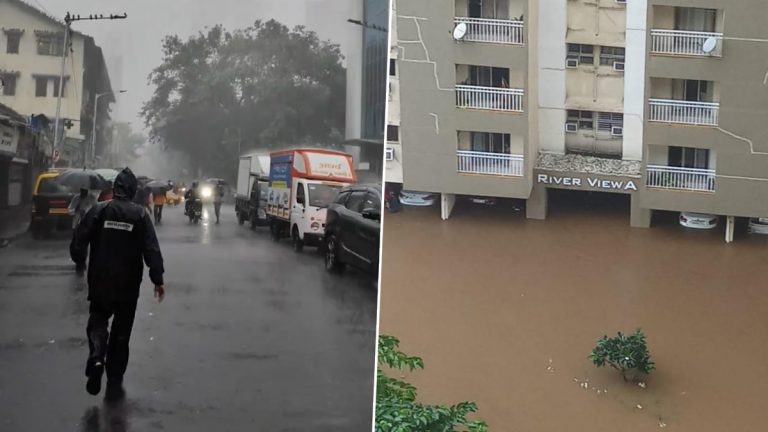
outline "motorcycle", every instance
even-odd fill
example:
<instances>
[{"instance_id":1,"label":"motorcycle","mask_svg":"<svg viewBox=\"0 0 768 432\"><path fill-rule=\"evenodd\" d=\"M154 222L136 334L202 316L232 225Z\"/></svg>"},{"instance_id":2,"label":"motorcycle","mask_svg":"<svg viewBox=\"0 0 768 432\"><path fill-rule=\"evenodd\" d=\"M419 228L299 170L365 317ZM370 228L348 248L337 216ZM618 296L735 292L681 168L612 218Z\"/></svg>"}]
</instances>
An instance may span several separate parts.
<instances>
[{"instance_id":1,"label":"motorcycle","mask_svg":"<svg viewBox=\"0 0 768 432\"><path fill-rule=\"evenodd\" d=\"M202 199L196 198L193 202L189 203L189 205L186 214L189 218L189 221L196 224L202 219L202 209L203 211Z\"/></svg>"}]
</instances>

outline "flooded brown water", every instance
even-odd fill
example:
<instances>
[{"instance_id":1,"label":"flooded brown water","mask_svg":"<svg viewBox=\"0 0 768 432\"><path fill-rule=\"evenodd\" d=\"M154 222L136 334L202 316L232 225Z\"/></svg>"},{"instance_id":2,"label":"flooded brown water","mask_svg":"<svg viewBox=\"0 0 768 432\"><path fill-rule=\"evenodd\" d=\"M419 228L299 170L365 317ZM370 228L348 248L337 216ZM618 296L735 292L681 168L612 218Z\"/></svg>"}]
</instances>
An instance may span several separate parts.
<instances>
[{"instance_id":1,"label":"flooded brown water","mask_svg":"<svg viewBox=\"0 0 768 432\"><path fill-rule=\"evenodd\" d=\"M768 240L739 234L733 244L724 243L724 231L692 232L677 226L675 214L657 216L651 229L630 229L628 201L596 197L587 205L578 205L587 195L562 193L551 200L548 221L530 221L511 204L489 208L458 204L450 220L440 221L439 209L412 209L386 216L381 297L381 333L399 336L404 352L424 357L426 369L405 376L419 388L423 402L450 403L471 399L479 404L479 416L487 421L492 431L562 432L567 431L754 431L768 428L768 277ZM633 330L638 327L644 329L657 370L643 380L646 387L624 382L615 370L595 368L586 357L600 335Z\"/></svg>"}]
</instances>

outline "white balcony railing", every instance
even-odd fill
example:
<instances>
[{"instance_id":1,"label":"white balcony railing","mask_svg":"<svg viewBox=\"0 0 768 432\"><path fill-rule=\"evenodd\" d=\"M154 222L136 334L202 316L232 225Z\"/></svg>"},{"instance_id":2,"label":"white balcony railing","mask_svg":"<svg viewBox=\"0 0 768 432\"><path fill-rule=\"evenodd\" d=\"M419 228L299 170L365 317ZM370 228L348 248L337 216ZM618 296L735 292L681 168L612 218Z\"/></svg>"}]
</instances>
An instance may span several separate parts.
<instances>
[{"instance_id":1,"label":"white balcony railing","mask_svg":"<svg viewBox=\"0 0 768 432\"><path fill-rule=\"evenodd\" d=\"M711 169L696 169L654 165L648 165L646 170L647 174L647 186L652 188L675 189L695 191L715 192L715 170Z\"/></svg>"},{"instance_id":2,"label":"white balcony railing","mask_svg":"<svg viewBox=\"0 0 768 432\"><path fill-rule=\"evenodd\" d=\"M457 150L458 164L458 171L464 173L506 176L516 176L520 177L524 175L524 159L522 155L469 151Z\"/></svg>"},{"instance_id":3,"label":"white balcony railing","mask_svg":"<svg viewBox=\"0 0 768 432\"><path fill-rule=\"evenodd\" d=\"M521 89L513 89L489 87L465 85L456 85L457 108L468 108L515 112L523 112L523 101L524 91Z\"/></svg>"},{"instance_id":4,"label":"white balcony railing","mask_svg":"<svg viewBox=\"0 0 768 432\"><path fill-rule=\"evenodd\" d=\"M663 99L650 99L649 120L653 121L670 123L713 126L717 126L719 121L719 103L709 102L699 102Z\"/></svg>"},{"instance_id":5,"label":"white balcony railing","mask_svg":"<svg viewBox=\"0 0 768 432\"><path fill-rule=\"evenodd\" d=\"M651 52L660 54L722 57L722 45L723 33L698 32L674 30L661 30L655 29L651 31ZM713 37L717 42L713 50L708 53L703 50L704 42Z\"/></svg>"},{"instance_id":6,"label":"white balcony railing","mask_svg":"<svg viewBox=\"0 0 768 432\"><path fill-rule=\"evenodd\" d=\"M498 19L482 18L455 17L455 24L466 23L467 27L467 31L464 37L466 41L521 45L524 43L524 23L520 21Z\"/></svg>"}]
</instances>

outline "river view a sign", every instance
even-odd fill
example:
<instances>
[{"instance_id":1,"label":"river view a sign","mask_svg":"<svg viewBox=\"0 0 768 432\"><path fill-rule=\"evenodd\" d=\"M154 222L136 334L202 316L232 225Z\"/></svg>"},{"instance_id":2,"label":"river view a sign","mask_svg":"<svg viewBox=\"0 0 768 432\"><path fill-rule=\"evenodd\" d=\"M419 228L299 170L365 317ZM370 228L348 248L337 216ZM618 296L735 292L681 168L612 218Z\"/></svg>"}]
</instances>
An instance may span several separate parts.
<instances>
[{"instance_id":1,"label":"river view a sign","mask_svg":"<svg viewBox=\"0 0 768 432\"><path fill-rule=\"evenodd\" d=\"M537 174L537 181L538 183L579 188L584 187L588 187L598 189L626 191L638 191L635 181L622 179L618 180L611 180L588 177L584 179L578 177L556 176L545 174Z\"/></svg>"}]
</instances>

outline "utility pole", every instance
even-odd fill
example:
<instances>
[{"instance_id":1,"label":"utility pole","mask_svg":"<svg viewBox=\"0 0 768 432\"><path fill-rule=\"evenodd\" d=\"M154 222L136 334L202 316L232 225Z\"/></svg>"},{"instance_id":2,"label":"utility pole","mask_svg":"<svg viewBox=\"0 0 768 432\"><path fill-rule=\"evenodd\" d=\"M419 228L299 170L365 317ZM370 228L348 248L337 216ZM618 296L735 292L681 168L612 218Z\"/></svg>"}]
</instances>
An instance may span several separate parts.
<instances>
[{"instance_id":1,"label":"utility pole","mask_svg":"<svg viewBox=\"0 0 768 432\"><path fill-rule=\"evenodd\" d=\"M70 41L71 23L75 21L92 20L104 20L127 19L127 14L118 15L112 14L105 16L101 14L97 15L90 15L86 17L78 15L73 15L67 12L64 18L65 25L63 43L62 55L59 80L59 89L57 97L57 104L54 135L52 153L52 168L55 167L53 156L60 143L59 140L59 133L61 117L61 107L64 85L64 76L67 56L70 50L69 47Z\"/></svg>"}]
</instances>

